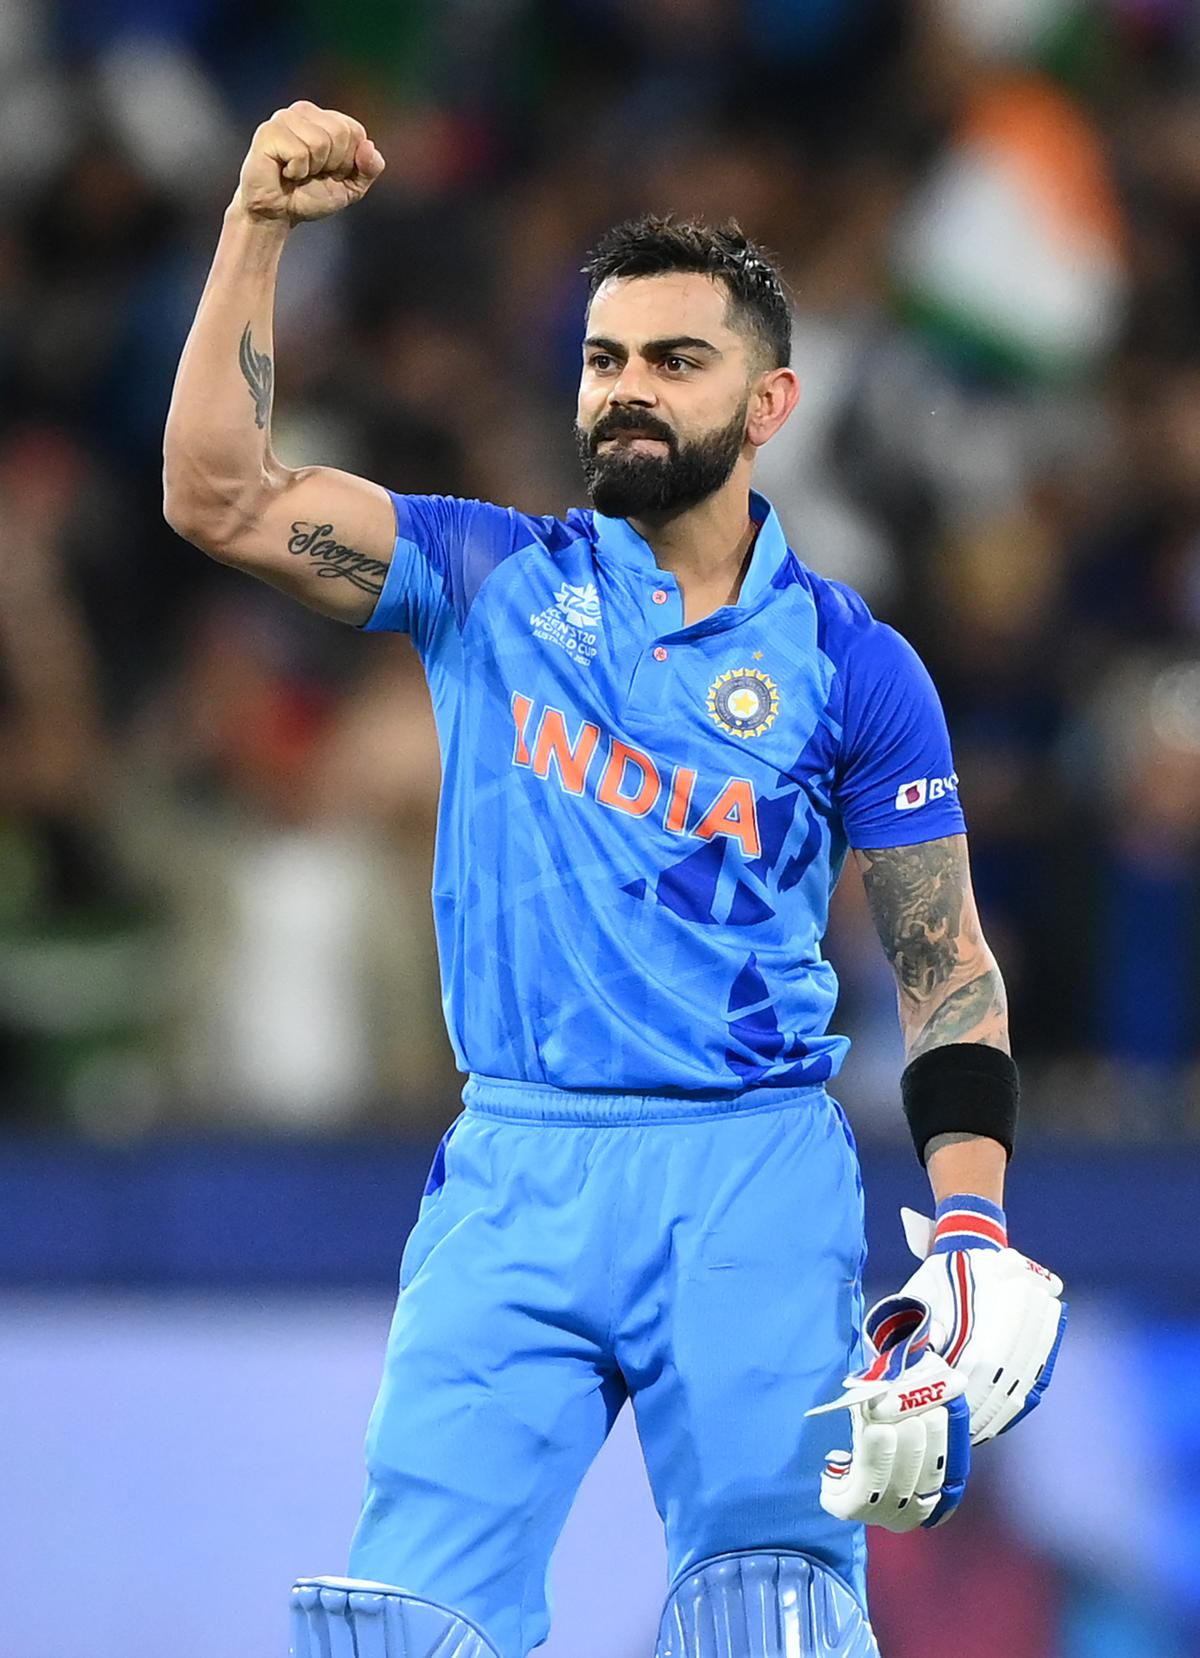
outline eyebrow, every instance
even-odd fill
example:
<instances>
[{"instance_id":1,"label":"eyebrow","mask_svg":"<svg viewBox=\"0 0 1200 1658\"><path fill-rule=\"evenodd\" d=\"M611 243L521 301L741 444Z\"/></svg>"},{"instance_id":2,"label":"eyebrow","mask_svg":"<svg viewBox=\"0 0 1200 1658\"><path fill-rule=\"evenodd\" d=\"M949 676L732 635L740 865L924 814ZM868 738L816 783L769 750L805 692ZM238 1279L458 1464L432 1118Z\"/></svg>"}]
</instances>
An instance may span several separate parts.
<instances>
[{"instance_id":1,"label":"eyebrow","mask_svg":"<svg viewBox=\"0 0 1200 1658\"><path fill-rule=\"evenodd\" d=\"M718 358L724 354L709 341L693 336L674 336L645 342L641 349L644 355L662 357L681 350L699 351ZM599 336L588 336L583 343L583 348L603 350L616 355L624 355L627 348L611 338Z\"/></svg>"}]
</instances>

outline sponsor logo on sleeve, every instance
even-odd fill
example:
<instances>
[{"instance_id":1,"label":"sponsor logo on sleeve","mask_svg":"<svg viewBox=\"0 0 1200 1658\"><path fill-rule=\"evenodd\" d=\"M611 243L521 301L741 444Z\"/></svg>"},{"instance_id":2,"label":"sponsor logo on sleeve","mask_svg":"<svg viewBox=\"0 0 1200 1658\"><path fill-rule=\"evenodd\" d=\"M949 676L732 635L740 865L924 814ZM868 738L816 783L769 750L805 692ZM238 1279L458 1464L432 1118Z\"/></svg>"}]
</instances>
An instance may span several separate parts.
<instances>
[{"instance_id":1,"label":"sponsor logo on sleeve","mask_svg":"<svg viewBox=\"0 0 1200 1658\"><path fill-rule=\"evenodd\" d=\"M936 778L923 778L902 784L897 791L894 808L899 811L915 810L944 798L956 792L959 780L955 772L946 777Z\"/></svg>"}]
</instances>

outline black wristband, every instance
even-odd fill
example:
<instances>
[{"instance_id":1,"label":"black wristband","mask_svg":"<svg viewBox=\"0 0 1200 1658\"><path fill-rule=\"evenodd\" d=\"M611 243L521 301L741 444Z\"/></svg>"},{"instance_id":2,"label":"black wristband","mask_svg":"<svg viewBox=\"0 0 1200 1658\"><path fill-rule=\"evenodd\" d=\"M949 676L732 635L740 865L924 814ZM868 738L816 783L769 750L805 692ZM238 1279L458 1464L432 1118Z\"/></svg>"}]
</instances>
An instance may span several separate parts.
<instances>
[{"instance_id":1,"label":"black wristband","mask_svg":"<svg viewBox=\"0 0 1200 1658\"><path fill-rule=\"evenodd\" d=\"M989 1137L1001 1143L1010 1159L1013 1151L1019 1099L1018 1070L1011 1058L999 1049L976 1043L959 1043L933 1048L913 1060L902 1073L901 1084L903 1106L919 1160L924 1166L926 1145L939 1134L964 1133Z\"/></svg>"}]
</instances>

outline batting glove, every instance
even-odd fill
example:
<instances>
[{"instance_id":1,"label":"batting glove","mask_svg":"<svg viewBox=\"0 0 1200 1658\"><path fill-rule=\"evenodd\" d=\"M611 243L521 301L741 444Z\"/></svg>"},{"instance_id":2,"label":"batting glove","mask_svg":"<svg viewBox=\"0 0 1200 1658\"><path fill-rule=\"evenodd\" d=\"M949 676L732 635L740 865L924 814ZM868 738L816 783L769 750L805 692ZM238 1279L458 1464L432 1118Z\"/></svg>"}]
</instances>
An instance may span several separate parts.
<instances>
[{"instance_id":1,"label":"batting glove","mask_svg":"<svg viewBox=\"0 0 1200 1658\"><path fill-rule=\"evenodd\" d=\"M934 1222L905 1208L900 1213L910 1248L923 1263L904 1286L901 1295L919 1298L931 1308L931 1346L965 1381L973 1445L981 1444L1016 1424L1039 1404L1051 1379L1066 1324L1067 1308L1061 1300L1063 1284L1054 1274L1008 1246L1004 1211L984 1198L965 1194L940 1201Z\"/></svg>"},{"instance_id":2,"label":"batting glove","mask_svg":"<svg viewBox=\"0 0 1200 1658\"><path fill-rule=\"evenodd\" d=\"M903 1294L880 1301L866 1316L865 1334L870 1363L845 1379L843 1396L806 1412L810 1416L848 1407L851 1416L852 1450L828 1453L819 1497L823 1508L837 1519L880 1525L896 1533L940 1524L954 1512L962 1498L970 1466L970 1437L964 1378L930 1347L930 1309L920 1300Z\"/></svg>"}]
</instances>

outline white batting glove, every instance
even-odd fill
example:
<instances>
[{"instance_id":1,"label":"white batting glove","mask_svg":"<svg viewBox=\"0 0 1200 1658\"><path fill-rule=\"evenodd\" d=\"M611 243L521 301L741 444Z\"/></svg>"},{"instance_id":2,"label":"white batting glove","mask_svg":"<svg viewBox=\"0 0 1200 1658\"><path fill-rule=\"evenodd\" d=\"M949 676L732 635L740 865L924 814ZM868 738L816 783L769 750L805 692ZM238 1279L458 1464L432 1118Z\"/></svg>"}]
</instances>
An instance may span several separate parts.
<instances>
[{"instance_id":1,"label":"white batting glove","mask_svg":"<svg viewBox=\"0 0 1200 1658\"><path fill-rule=\"evenodd\" d=\"M895 1533L943 1523L961 1502L970 1466L970 1437L964 1378L930 1348L930 1309L918 1299L905 1295L886 1298L868 1312L865 1328L869 1365L844 1379L845 1393L836 1400L807 1411L810 1416L848 1407L851 1416L852 1450L829 1452L821 1481L820 1502L826 1511L840 1520L881 1525Z\"/></svg>"},{"instance_id":2,"label":"white batting glove","mask_svg":"<svg viewBox=\"0 0 1200 1658\"><path fill-rule=\"evenodd\" d=\"M902 1294L919 1298L931 1308L931 1345L965 1380L973 1446L985 1442L1012 1426L1038 1405L1050 1381L1065 1328L1067 1310L1061 1299L1063 1284L1057 1276L1008 1246L1004 1211L984 1198L965 1194L940 1201L934 1222L907 1209L900 1211L909 1246L923 1263L903 1287Z\"/></svg>"}]
</instances>

